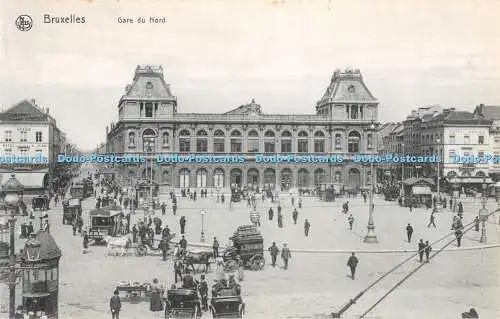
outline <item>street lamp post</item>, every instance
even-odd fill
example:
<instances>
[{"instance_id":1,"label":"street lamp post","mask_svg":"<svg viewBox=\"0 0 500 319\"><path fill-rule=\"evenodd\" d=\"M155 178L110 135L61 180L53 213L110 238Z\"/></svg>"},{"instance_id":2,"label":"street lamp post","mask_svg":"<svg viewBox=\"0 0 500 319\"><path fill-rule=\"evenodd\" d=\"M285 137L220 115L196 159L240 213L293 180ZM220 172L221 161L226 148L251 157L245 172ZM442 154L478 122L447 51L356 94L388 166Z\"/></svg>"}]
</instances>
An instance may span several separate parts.
<instances>
[{"instance_id":1,"label":"street lamp post","mask_svg":"<svg viewBox=\"0 0 500 319\"><path fill-rule=\"evenodd\" d=\"M206 211L201 209L200 214L202 218L201 232L201 236L200 240L201 242L205 242L204 225L204 217L206 213Z\"/></svg>"},{"instance_id":2,"label":"street lamp post","mask_svg":"<svg viewBox=\"0 0 500 319\"><path fill-rule=\"evenodd\" d=\"M479 218L482 223L480 242L481 243L486 244L487 242L486 226L486 222L488 219L488 211L486 207L487 201L486 197L483 197L482 202L483 207L480 209L479 214Z\"/></svg>"},{"instance_id":3,"label":"street lamp post","mask_svg":"<svg viewBox=\"0 0 500 319\"><path fill-rule=\"evenodd\" d=\"M437 196L435 210L437 212L439 212L440 206L441 205L440 198L440 161L437 161ZM440 155L440 150L439 145L441 141L440 138L437 138L436 141L438 148L438 158Z\"/></svg>"},{"instance_id":4,"label":"street lamp post","mask_svg":"<svg viewBox=\"0 0 500 319\"><path fill-rule=\"evenodd\" d=\"M364 239L365 244L366 243L376 243L378 242L377 237L375 233L375 229L373 213L373 199L374 193L373 195L374 187L374 174L373 172L374 164L372 160L370 166L371 172L370 184L369 207L369 218L367 228L367 233ZM373 131L375 128L375 126L373 122L372 123L370 127Z\"/></svg>"},{"instance_id":5,"label":"street lamp post","mask_svg":"<svg viewBox=\"0 0 500 319\"><path fill-rule=\"evenodd\" d=\"M15 218L20 198L19 193L21 193L25 187L16 179L14 174L12 174L10 179L3 185L2 190L4 194L4 201L7 207L11 208L10 220L9 218L10 234L9 271L9 318L14 318L16 309L15 302L16 273L15 238L15 224L16 220Z\"/></svg>"}]
</instances>

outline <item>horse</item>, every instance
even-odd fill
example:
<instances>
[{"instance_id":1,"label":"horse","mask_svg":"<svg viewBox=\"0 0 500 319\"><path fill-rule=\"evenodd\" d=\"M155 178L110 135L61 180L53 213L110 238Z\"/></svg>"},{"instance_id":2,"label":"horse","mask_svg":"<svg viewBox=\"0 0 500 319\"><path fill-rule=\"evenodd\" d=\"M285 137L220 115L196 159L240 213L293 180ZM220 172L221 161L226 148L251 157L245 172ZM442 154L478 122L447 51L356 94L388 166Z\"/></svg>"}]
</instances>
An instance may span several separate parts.
<instances>
[{"instance_id":1,"label":"horse","mask_svg":"<svg viewBox=\"0 0 500 319\"><path fill-rule=\"evenodd\" d=\"M183 259L183 261L185 268L191 267L194 273L196 270L194 265L204 265L205 267L204 272L208 272L209 266L210 266L209 261L213 256L213 251L193 251L181 250L178 246L174 251L174 256Z\"/></svg>"},{"instance_id":2,"label":"horse","mask_svg":"<svg viewBox=\"0 0 500 319\"><path fill-rule=\"evenodd\" d=\"M130 239L130 238L124 236L122 237L116 237L106 236L105 241L107 244L105 255L108 256L112 255L117 256L127 256L128 254L128 249L131 247L132 243ZM120 252L117 252L116 249L120 249Z\"/></svg>"}]
</instances>

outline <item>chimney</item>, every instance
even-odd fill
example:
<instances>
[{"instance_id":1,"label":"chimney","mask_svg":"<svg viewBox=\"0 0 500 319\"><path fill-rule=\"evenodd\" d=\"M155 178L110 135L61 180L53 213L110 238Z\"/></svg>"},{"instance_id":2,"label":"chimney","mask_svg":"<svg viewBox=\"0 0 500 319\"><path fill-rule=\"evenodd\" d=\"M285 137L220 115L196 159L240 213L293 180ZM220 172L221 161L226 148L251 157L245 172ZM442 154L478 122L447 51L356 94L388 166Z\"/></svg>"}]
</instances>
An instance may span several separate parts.
<instances>
[{"instance_id":1,"label":"chimney","mask_svg":"<svg viewBox=\"0 0 500 319\"><path fill-rule=\"evenodd\" d=\"M33 97L30 101L32 104L36 105L36 101Z\"/></svg>"},{"instance_id":2,"label":"chimney","mask_svg":"<svg viewBox=\"0 0 500 319\"><path fill-rule=\"evenodd\" d=\"M106 127L106 134L107 136L109 132L109 128L107 125Z\"/></svg>"}]
</instances>

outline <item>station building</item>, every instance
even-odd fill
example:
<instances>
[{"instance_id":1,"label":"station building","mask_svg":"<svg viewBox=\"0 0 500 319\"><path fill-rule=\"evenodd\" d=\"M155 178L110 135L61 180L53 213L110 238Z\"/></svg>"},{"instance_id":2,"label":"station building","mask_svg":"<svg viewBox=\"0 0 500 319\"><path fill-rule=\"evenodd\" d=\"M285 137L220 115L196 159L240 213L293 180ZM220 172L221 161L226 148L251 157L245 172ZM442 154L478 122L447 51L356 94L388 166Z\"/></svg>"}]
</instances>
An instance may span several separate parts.
<instances>
[{"instance_id":1,"label":"station building","mask_svg":"<svg viewBox=\"0 0 500 319\"><path fill-rule=\"evenodd\" d=\"M376 154L376 134L378 119L378 101L369 91L359 70L348 69L344 71L336 70L328 84L326 91L309 114L266 114L262 106L254 100L224 113L180 113L181 106L166 81L163 68L159 66L143 65L136 68L132 83L126 86L125 92L118 104L118 121L106 128L106 152L118 155L138 155L147 157L147 162L115 165L115 170L132 184L141 179L152 180L163 188L212 188L227 189L234 185L276 189L286 191L293 189L312 189L323 184L344 185L351 188L366 187L370 179L370 168L353 162L353 154ZM181 163L165 164L157 163L154 156L160 154L245 155L249 160L243 164L185 164ZM257 154L337 155L344 157L344 163L324 163L302 164L298 163L256 164L253 157Z\"/></svg>"}]
</instances>

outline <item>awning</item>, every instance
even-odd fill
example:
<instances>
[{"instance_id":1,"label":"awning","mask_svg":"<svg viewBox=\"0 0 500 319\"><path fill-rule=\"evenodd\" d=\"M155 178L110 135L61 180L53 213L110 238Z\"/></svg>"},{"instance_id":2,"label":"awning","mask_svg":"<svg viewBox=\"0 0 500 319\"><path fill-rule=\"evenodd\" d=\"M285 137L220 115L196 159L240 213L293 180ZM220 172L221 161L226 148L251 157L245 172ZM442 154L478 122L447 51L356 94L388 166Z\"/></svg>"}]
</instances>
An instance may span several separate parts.
<instances>
[{"instance_id":1,"label":"awning","mask_svg":"<svg viewBox=\"0 0 500 319\"><path fill-rule=\"evenodd\" d=\"M459 177L457 178L448 178L448 182L452 183L461 184L475 184L473 183L480 184L484 184L482 183L488 184L492 184L493 182L491 178L487 177L488 178L478 177Z\"/></svg>"},{"instance_id":2,"label":"awning","mask_svg":"<svg viewBox=\"0 0 500 319\"><path fill-rule=\"evenodd\" d=\"M15 178L23 185L25 189L44 189L44 181L45 175L49 173L44 171L42 172L16 172L8 173L6 172L0 173L0 183L3 184L10 178L12 174L15 174Z\"/></svg>"}]
</instances>

